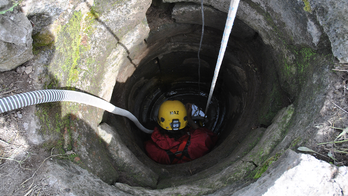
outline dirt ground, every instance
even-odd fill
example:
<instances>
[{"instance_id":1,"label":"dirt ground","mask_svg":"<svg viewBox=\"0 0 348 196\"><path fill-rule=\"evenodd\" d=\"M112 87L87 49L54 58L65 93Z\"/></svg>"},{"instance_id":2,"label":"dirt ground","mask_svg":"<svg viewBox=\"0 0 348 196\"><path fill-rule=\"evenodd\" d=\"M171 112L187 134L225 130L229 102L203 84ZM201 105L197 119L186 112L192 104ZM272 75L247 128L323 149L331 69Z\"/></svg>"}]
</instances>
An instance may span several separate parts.
<instances>
[{"instance_id":1,"label":"dirt ground","mask_svg":"<svg viewBox=\"0 0 348 196\"><path fill-rule=\"evenodd\" d=\"M309 152L319 159L324 160L338 166L348 166L348 120L347 122L348 116L348 65L342 65L333 69L334 78L335 77L337 82L334 82L326 95L327 98L322 109L321 109L320 113L324 120L324 121L315 125L318 130L317 137L321 139L311 146L307 147L316 152Z\"/></svg>"},{"instance_id":2,"label":"dirt ground","mask_svg":"<svg viewBox=\"0 0 348 196\"><path fill-rule=\"evenodd\" d=\"M40 167L47 157L50 157L50 153L40 148L35 145L40 138L31 137L29 140L29 135L35 135L30 132L35 124L35 120L33 116L35 109L34 105L24 108L0 114L0 195L37 195L40 191L42 195L51 195L44 192L42 188L38 186L39 170L43 168L44 164ZM35 73L36 69L29 61L14 70L0 73L0 97L5 97L21 93L35 90L35 87L40 86Z\"/></svg>"}]
</instances>

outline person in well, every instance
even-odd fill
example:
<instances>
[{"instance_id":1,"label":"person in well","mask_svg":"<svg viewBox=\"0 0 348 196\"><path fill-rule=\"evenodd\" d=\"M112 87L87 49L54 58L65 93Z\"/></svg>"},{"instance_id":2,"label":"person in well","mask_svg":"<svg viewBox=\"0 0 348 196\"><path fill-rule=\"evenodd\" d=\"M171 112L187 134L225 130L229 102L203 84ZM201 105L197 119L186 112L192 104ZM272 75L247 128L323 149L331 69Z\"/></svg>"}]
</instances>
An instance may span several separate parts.
<instances>
[{"instance_id":1,"label":"person in well","mask_svg":"<svg viewBox=\"0 0 348 196\"><path fill-rule=\"evenodd\" d=\"M159 109L158 116L158 123L159 127L155 127L154 131L151 136L151 140L145 142L145 149L149 157L155 161L162 164L174 164L187 162L201 157L210 151L216 143L217 137L213 132L206 128L198 126L191 118L192 104L189 103L185 105L181 102L177 100L168 100L163 102Z\"/></svg>"}]
</instances>

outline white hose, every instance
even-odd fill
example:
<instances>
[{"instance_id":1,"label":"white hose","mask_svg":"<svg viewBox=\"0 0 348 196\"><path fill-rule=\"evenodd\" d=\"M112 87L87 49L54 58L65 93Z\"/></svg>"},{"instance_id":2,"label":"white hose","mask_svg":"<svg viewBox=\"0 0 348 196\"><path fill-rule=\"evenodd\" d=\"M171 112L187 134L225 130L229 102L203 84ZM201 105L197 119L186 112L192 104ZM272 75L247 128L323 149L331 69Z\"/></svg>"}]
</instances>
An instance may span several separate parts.
<instances>
[{"instance_id":1,"label":"white hose","mask_svg":"<svg viewBox=\"0 0 348 196\"><path fill-rule=\"evenodd\" d=\"M137 127L146 133L151 134L153 130L146 129L138 120L133 114L128 111L121 108L117 107L110 103L102 99L85 93L67 90L46 89L48 90L41 90L24 93L19 94L3 98L0 99L0 113L2 113L24 107L38 104L43 103L63 101L67 101L85 104L100 108L114 114L119 115L126 117L135 123Z\"/></svg>"},{"instance_id":2,"label":"white hose","mask_svg":"<svg viewBox=\"0 0 348 196\"><path fill-rule=\"evenodd\" d=\"M212 82L209 95L208 100L206 105L205 114L207 114L208 109L215 86L219 72L222 62L226 49L226 48L230 34L232 29L233 23L235 19L238 7L240 0L231 0L227 18L224 31L219 53L218 58L216 65Z\"/></svg>"}]
</instances>

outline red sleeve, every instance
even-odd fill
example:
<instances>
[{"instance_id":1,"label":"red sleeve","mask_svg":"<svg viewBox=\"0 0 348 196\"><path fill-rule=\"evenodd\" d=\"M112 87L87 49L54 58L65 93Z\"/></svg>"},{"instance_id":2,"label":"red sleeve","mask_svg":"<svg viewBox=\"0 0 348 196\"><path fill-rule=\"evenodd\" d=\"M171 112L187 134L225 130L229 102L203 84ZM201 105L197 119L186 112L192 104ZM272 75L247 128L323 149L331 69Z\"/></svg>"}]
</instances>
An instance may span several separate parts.
<instances>
[{"instance_id":1,"label":"red sleeve","mask_svg":"<svg viewBox=\"0 0 348 196\"><path fill-rule=\"evenodd\" d=\"M195 159L200 157L206 154L212 149L215 144L216 139L216 135L212 132L209 130L205 128L199 128L192 132L191 135L191 140L190 138L191 143L189 147L188 146L188 151L191 158L191 159Z\"/></svg>"},{"instance_id":2,"label":"red sleeve","mask_svg":"<svg viewBox=\"0 0 348 196\"><path fill-rule=\"evenodd\" d=\"M170 164L170 160L168 155L164 150L160 148L151 140L145 142L145 148L147 153L150 158L159 163L164 164Z\"/></svg>"}]
</instances>

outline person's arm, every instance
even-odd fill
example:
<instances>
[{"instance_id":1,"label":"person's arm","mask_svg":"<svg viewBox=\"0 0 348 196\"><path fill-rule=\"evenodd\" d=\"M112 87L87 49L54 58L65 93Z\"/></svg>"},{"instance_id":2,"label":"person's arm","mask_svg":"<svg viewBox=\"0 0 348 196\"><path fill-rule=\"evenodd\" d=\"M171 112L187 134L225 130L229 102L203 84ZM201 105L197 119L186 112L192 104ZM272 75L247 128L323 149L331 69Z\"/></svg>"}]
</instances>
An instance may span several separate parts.
<instances>
[{"instance_id":1,"label":"person's arm","mask_svg":"<svg viewBox=\"0 0 348 196\"><path fill-rule=\"evenodd\" d=\"M171 164L170 159L168 155L165 150L164 150L159 147L151 140L145 142L145 149L149 157L156 162L162 164Z\"/></svg>"},{"instance_id":2,"label":"person's arm","mask_svg":"<svg viewBox=\"0 0 348 196\"><path fill-rule=\"evenodd\" d=\"M199 127L192 119L191 115L192 111L192 105L191 103L187 103L186 106L187 114L188 122L191 128L192 127L194 129L198 129Z\"/></svg>"}]
</instances>

